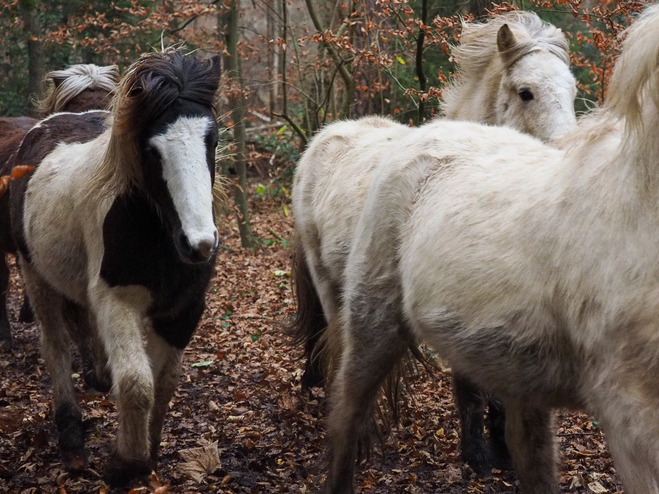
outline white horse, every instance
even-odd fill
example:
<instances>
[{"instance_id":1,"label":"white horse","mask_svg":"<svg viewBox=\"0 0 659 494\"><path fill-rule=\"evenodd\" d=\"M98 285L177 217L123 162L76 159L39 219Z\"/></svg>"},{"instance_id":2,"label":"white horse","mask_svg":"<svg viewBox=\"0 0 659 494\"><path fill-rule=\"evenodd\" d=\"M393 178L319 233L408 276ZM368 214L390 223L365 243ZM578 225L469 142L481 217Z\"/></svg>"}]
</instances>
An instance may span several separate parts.
<instances>
[{"instance_id":1,"label":"white horse","mask_svg":"<svg viewBox=\"0 0 659 494\"><path fill-rule=\"evenodd\" d=\"M110 485L120 485L155 468L165 414L178 381L182 354L204 310L206 288L212 274L218 238L212 211L215 153L218 137L214 100L220 77L219 56L201 62L176 51L144 55L128 69L113 101L113 112L58 113L44 120L29 131L17 153L17 163L37 166L32 175L11 183L11 225L22 272L42 333L42 354L53 383L59 443L65 468L76 470L86 467L82 418L71 379L70 338L90 337L101 342L118 404L119 417L116 450L105 475Z\"/></svg>"},{"instance_id":2,"label":"white horse","mask_svg":"<svg viewBox=\"0 0 659 494\"><path fill-rule=\"evenodd\" d=\"M317 355L327 324L339 312L345 279L345 263L372 176L411 128L380 117L369 117L356 121L339 122L328 126L315 137L297 166L293 195L293 208L299 240L295 257L294 272L297 302L297 316L292 328L299 342L304 344L307 361L302 383L304 389L322 384L325 372ZM573 103L576 92L575 80L569 69L568 45L563 33L552 25L542 22L534 13L512 12L497 17L484 24L464 25L461 44L452 51L460 67L454 84L448 91L443 109L452 119L469 119L488 124L503 123L544 139L558 138L576 124ZM462 426L463 458L480 474L488 471L491 458L498 468L507 464L508 458L503 435L502 412L495 402L490 402L491 455L486 446L483 431L484 405L477 389L458 375L456 379L456 401ZM482 106L470 105L470 101L480 101ZM410 350L416 350L415 342L410 341Z\"/></svg>"},{"instance_id":3,"label":"white horse","mask_svg":"<svg viewBox=\"0 0 659 494\"><path fill-rule=\"evenodd\" d=\"M357 438L362 434L380 385L389 368L405 353L409 338L429 343L442 359L482 388L502 399L506 409L506 438L524 494L558 494L552 410L557 406L584 410L601 420L618 473L628 494L659 493L659 321L659 269L656 259L659 229L659 6L651 6L628 31L621 56L615 67L604 109L581 121L560 151L512 130L463 122L438 121L410 132L390 148L368 194L347 261L343 311L336 324L343 324L343 351L331 393L329 428L331 440L330 469L325 491L332 494L352 493Z\"/></svg>"}]
</instances>

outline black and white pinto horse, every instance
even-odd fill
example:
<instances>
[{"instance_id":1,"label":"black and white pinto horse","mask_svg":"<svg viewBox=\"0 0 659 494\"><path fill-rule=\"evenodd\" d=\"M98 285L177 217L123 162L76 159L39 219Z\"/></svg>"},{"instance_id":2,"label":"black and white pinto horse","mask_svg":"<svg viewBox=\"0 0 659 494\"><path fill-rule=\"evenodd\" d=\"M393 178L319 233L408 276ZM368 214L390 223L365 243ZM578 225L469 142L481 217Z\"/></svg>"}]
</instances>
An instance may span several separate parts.
<instances>
[{"instance_id":1,"label":"black and white pinto horse","mask_svg":"<svg viewBox=\"0 0 659 494\"><path fill-rule=\"evenodd\" d=\"M176 51L144 55L128 69L113 101L111 113L98 111L75 114L58 114L46 119L29 132L18 151L16 163L36 165L34 174L11 184L12 229L19 252L19 264L41 328L43 357L53 383L59 445L66 468L81 469L86 465L82 420L70 375L69 337L93 332L103 348L118 404L119 420L116 448L105 475L111 485L119 485L154 469L166 411L179 377L182 352L190 340L205 307L205 290L211 278L218 239L212 210L215 155L218 133L213 102L220 78L219 56L201 62Z\"/></svg>"}]
</instances>

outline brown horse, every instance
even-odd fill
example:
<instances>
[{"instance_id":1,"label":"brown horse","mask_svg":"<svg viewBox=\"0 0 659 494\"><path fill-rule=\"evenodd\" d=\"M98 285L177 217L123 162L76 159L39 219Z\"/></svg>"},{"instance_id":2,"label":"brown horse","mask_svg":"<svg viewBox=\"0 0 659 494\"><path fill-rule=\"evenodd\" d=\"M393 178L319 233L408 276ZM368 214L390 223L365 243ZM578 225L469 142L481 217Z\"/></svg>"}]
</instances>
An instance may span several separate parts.
<instances>
[{"instance_id":1,"label":"brown horse","mask_svg":"<svg viewBox=\"0 0 659 494\"><path fill-rule=\"evenodd\" d=\"M105 108L109 102L118 78L118 70L116 66L101 67L91 64L72 65L66 70L51 71L46 77L47 92L45 97L39 104L39 114L44 117L56 112L75 112ZM6 292L9 276L9 269L5 261L5 254L15 254L16 250L10 235L9 202L7 195L0 197L0 268L0 349L10 349L12 342L10 328L6 307ZM17 150L26 134L39 120L27 117L0 118L0 176L7 175L11 172L10 159ZM26 298L20 312L19 321L29 322L33 318L28 299Z\"/></svg>"}]
</instances>

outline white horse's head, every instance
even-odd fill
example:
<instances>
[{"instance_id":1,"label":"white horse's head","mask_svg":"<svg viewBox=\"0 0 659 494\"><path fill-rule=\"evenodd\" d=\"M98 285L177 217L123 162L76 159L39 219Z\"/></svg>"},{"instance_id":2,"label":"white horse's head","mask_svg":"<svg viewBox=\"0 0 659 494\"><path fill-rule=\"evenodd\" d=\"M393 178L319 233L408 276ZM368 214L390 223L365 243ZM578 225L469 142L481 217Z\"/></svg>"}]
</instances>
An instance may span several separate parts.
<instances>
[{"instance_id":1,"label":"white horse's head","mask_svg":"<svg viewBox=\"0 0 659 494\"><path fill-rule=\"evenodd\" d=\"M497 124L508 126L546 141L556 140L566 134L576 123L574 108L574 101L576 94L576 81L569 68L569 61L565 47L561 43L553 44L539 44L527 42L522 36L516 34L507 24L503 24L497 33L497 46L504 68L503 74L497 95L496 110Z\"/></svg>"}]
</instances>

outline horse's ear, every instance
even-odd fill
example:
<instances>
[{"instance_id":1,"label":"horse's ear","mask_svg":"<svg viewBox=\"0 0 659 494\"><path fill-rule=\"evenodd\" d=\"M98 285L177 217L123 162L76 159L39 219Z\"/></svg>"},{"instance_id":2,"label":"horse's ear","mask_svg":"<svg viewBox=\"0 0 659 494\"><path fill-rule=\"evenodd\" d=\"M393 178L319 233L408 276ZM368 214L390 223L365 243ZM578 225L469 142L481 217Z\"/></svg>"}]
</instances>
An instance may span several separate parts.
<instances>
[{"instance_id":1,"label":"horse's ear","mask_svg":"<svg viewBox=\"0 0 659 494\"><path fill-rule=\"evenodd\" d=\"M219 79L220 76L222 72L222 56L220 55L215 55L211 57L210 56L209 61L210 63L213 71Z\"/></svg>"},{"instance_id":2,"label":"horse's ear","mask_svg":"<svg viewBox=\"0 0 659 494\"><path fill-rule=\"evenodd\" d=\"M515 36L507 23L502 25L497 34L497 46L500 53L506 52L512 48L517 44L517 40Z\"/></svg>"}]
</instances>

